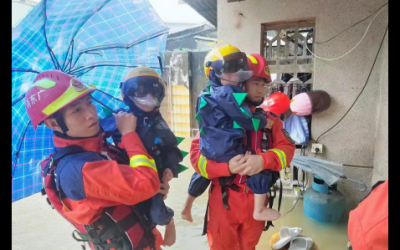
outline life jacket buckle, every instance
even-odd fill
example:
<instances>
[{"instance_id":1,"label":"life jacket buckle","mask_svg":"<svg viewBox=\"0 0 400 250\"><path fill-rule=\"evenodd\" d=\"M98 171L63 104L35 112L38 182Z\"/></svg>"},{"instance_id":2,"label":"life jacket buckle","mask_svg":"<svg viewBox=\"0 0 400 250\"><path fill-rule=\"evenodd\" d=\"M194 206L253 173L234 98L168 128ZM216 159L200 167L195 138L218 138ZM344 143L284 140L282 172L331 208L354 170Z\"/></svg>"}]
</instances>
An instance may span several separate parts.
<instances>
[{"instance_id":1,"label":"life jacket buckle","mask_svg":"<svg viewBox=\"0 0 400 250\"><path fill-rule=\"evenodd\" d=\"M228 186L231 190L238 192L236 191L240 191L240 187L234 183Z\"/></svg>"},{"instance_id":2,"label":"life jacket buckle","mask_svg":"<svg viewBox=\"0 0 400 250\"><path fill-rule=\"evenodd\" d=\"M99 245L92 244L94 249L95 250L105 250L105 248L103 246Z\"/></svg>"}]
</instances>

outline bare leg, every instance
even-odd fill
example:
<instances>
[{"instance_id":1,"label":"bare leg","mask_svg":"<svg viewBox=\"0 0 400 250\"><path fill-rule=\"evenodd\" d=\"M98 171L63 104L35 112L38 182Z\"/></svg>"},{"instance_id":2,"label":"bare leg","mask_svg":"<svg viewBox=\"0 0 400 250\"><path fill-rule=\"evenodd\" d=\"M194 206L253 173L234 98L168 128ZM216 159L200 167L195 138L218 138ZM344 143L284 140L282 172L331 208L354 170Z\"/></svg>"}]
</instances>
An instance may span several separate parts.
<instances>
[{"instance_id":1,"label":"bare leg","mask_svg":"<svg viewBox=\"0 0 400 250\"><path fill-rule=\"evenodd\" d=\"M254 194L254 207L253 218L258 221L273 221L279 219L281 215L278 211L265 207L265 202L267 194Z\"/></svg>"},{"instance_id":2,"label":"bare leg","mask_svg":"<svg viewBox=\"0 0 400 250\"><path fill-rule=\"evenodd\" d=\"M174 220L173 217L168 225L166 225L164 239L164 246L171 246L175 243L176 239L176 232L174 222Z\"/></svg>"},{"instance_id":3,"label":"bare leg","mask_svg":"<svg viewBox=\"0 0 400 250\"><path fill-rule=\"evenodd\" d=\"M187 221L192 222L193 222L192 216L191 213L192 205L196 198L196 197L189 195L188 194L186 201L184 205L184 207L181 213L181 218Z\"/></svg>"}]
</instances>

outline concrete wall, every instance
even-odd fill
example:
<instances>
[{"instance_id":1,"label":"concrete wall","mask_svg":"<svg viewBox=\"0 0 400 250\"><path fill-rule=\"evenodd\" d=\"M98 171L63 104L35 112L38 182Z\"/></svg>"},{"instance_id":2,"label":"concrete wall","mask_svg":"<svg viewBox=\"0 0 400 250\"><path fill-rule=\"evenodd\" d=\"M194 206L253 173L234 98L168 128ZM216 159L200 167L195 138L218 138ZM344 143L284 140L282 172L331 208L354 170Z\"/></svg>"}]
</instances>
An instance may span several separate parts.
<instances>
[{"instance_id":1,"label":"concrete wall","mask_svg":"<svg viewBox=\"0 0 400 250\"><path fill-rule=\"evenodd\" d=\"M381 73L379 81L380 82L379 99L377 109L377 115L375 137L375 145L374 164L372 180L371 184L373 184L380 180L388 179L388 33L385 38L384 46L383 48L378 62L381 64Z\"/></svg>"},{"instance_id":2,"label":"concrete wall","mask_svg":"<svg viewBox=\"0 0 400 250\"><path fill-rule=\"evenodd\" d=\"M338 0L332 1L314 0L282 1L268 0L248 0L241 2L229 3L225 0L218 0L218 39L238 47L246 53L260 52L261 23L281 21L305 18L316 18L316 41L325 41L355 23L369 15L388 1L384 0L362 0L358 1ZM345 172L348 177L363 180L369 187L374 179L387 178L387 119L387 49L387 38L379 59L375 66L369 82L362 95L344 120L330 132L321 138L320 142L324 145L324 154L319 157L351 165L360 166L348 168ZM334 61L322 61L318 59L314 60L314 89L322 89L330 93L332 100L330 109L313 117L312 128L312 134L314 139L331 127L341 118L354 101L364 85L388 23L387 7L375 20L364 40L357 49L342 59ZM336 57L345 53L355 45L363 35L371 18L366 21L352 28L335 39L325 44L315 45L315 53L320 56L330 58ZM366 194L356 191L350 183L340 182L339 188L349 200L352 207ZM238 13L242 13L244 17L240 17Z\"/></svg>"},{"instance_id":3,"label":"concrete wall","mask_svg":"<svg viewBox=\"0 0 400 250\"><path fill-rule=\"evenodd\" d=\"M195 136L197 133L198 125L197 121L194 117L196 114L195 109L197 102L197 98L201 91L206 88L209 84L204 72L204 59L208 52L209 51L197 51L195 52L191 52L191 74L189 91L190 91L191 115L191 128L192 132L191 136Z\"/></svg>"},{"instance_id":4,"label":"concrete wall","mask_svg":"<svg viewBox=\"0 0 400 250\"><path fill-rule=\"evenodd\" d=\"M166 69L164 70L163 77L167 85L166 90L166 97L161 106L161 112L164 118L175 133L179 133L179 128L175 125L185 123L188 127L188 133L185 132L187 137L194 136L197 134L198 124L194 117L196 113L195 109L197 98L200 93L208 85L208 79L205 77L203 63L206 55L209 51L167 51L165 55L165 63ZM182 88L186 88L188 93L187 99L184 104L188 103L188 105L183 105L179 102L179 98L187 98L182 96L182 92ZM188 114L187 116L183 117L183 114ZM181 90L177 90L179 86Z\"/></svg>"},{"instance_id":5,"label":"concrete wall","mask_svg":"<svg viewBox=\"0 0 400 250\"><path fill-rule=\"evenodd\" d=\"M206 24L199 26L177 32L173 34L169 34L166 47L166 50L171 51L182 48L192 50L200 49L197 39L195 39L196 36L200 36L213 38L217 38L217 32L215 28L210 25ZM214 47L211 45L207 45L212 49ZM211 41L207 41L207 43L209 42Z\"/></svg>"}]
</instances>

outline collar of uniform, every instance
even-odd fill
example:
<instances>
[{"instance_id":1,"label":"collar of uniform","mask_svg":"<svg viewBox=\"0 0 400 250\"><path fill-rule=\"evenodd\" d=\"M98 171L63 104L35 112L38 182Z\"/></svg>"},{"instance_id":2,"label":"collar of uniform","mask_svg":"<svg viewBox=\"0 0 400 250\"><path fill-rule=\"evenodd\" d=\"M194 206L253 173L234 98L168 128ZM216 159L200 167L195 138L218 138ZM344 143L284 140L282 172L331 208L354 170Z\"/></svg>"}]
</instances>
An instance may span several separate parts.
<instances>
[{"instance_id":1,"label":"collar of uniform","mask_svg":"<svg viewBox=\"0 0 400 250\"><path fill-rule=\"evenodd\" d=\"M81 147L86 151L98 152L99 153L103 151L105 151L104 142L104 138L105 134L101 132L98 136L87 138L72 139L62 138L56 135L54 135L54 146L57 148L61 148L66 147L72 145L76 145Z\"/></svg>"}]
</instances>

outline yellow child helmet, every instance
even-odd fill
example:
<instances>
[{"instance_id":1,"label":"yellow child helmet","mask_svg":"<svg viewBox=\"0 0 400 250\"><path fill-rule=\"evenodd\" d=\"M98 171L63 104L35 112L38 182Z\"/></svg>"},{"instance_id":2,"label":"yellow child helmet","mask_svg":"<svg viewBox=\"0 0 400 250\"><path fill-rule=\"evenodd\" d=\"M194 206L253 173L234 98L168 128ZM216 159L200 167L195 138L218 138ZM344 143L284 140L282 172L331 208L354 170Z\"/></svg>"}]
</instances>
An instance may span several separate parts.
<instances>
[{"instance_id":1,"label":"yellow child helmet","mask_svg":"<svg viewBox=\"0 0 400 250\"><path fill-rule=\"evenodd\" d=\"M237 82L241 82L249 79L252 75L252 71L249 70L247 60L246 54L242 52L237 48L229 44L224 46L218 47L209 52L206 56L204 61L204 65L205 75L210 78L210 71L213 70L218 78L223 79L223 73L233 74L237 75L236 76Z\"/></svg>"},{"instance_id":2,"label":"yellow child helmet","mask_svg":"<svg viewBox=\"0 0 400 250\"><path fill-rule=\"evenodd\" d=\"M165 86L164 82L159 75L155 70L145 66L139 66L139 67L132 69L125 77L120 87L121 89L122 99L126 100L125 96L129 97L132 101L137 102L143 105L153 107L159 106L165 96Z\"/></svg>"}]
</instances>

